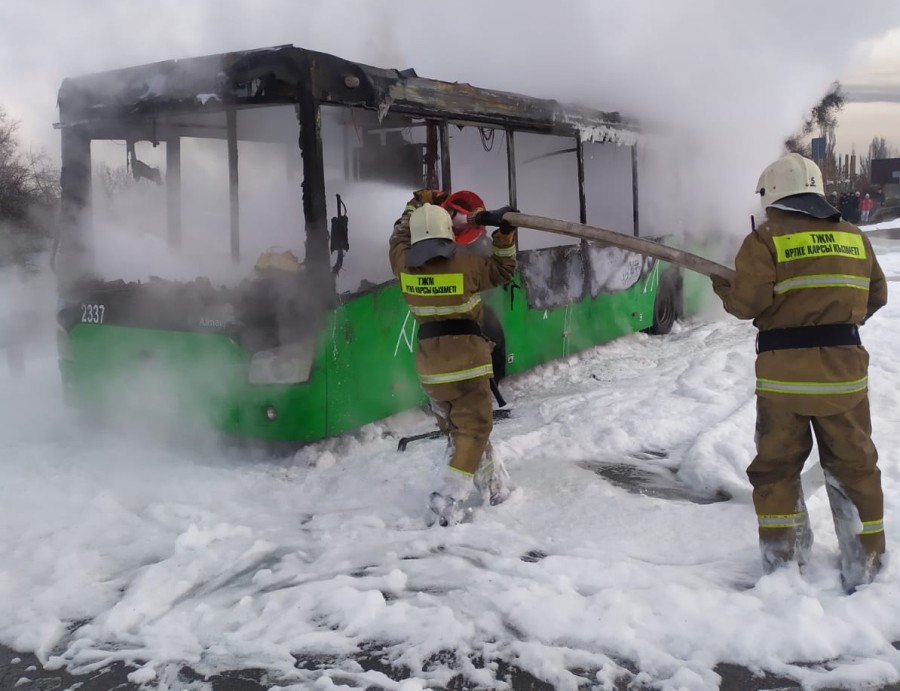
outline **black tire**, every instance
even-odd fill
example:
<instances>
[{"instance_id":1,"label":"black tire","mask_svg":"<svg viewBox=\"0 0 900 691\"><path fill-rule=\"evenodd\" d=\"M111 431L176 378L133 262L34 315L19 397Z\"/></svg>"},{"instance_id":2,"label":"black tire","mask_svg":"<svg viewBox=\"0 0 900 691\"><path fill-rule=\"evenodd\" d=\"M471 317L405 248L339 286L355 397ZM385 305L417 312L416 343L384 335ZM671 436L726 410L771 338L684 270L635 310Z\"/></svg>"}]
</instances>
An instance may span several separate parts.
<instances>
[{"instance_id":1,"label":"black tire","mask_svg":"<svg viewBox=\"0 0 900 691\"><path fill-rule=\"evenodd\" d=\"M489 308L485 308L482 329L486 337L496 344L492 352L492 363L494 374L494 379L498 382L505 378L506 374L506 356L505 337L500 320L494 311Z\"/></svg>"},{"instance_id":2,"label":"black tire","mask_svg":"<svg viewBox=\"0 0 900 691\"><path fill-rule=\"evenodd\" d=\"M680 307L681 297L681 282L680 275L675 272L666 272L661 275L659 286L655 300L652 326L645 331L652 335L664 335L669 333L681 311Z\"/></svg>"}]
</instances>

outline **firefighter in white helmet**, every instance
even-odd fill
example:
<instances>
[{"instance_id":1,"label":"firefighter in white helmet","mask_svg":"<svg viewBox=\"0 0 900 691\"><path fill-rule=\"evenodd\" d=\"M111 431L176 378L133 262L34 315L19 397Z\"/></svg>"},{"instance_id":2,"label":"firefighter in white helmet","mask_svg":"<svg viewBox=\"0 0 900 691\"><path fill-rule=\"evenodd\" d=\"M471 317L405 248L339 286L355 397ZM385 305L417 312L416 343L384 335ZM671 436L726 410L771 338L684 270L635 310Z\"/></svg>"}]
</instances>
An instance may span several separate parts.
<instances>
[{"instance_id":1,"label":"firefighter in white helmet","mask_svg":"<svg viewBox=\"0 0 900 691\"><path fill-rule=\"evenodd\" d=\"M419 326L415 364L423 389L429 398L440 428L449 435L450 447L449 463L438 487L430 494L426 522L449 525L459 522L465 515L464 503L471 491L474 478L494 505L504 500L508 492L502 477L505 469L494 467L488 450L493 421L490 381L493 375L491 352L493 345L482 333L482 302L478 292L510 282L516 268L515 228L501 220L508 208L471 215L482 225L495 225L492 255L487 257L469 252L458 252L450 213L439 205L447 196L437 190L419 190L408 204L390 239L390 262L404 297Z\"/></svg>"},{"instance_id":2,"label":"firefighter in white helmet","mask_svg":"<svg viewBox=\"0 0 900 691\"><path fill-rule=\"evenodd\" d=\"M821 172L814 162L797 154L788 154L766 167L759 179L757 187L767 219L746 237L736 257L733 281L713 277L714 288L728 312L741 319L752 319L758 330L756 365L757 392L756 454L747 471L752 486L764 570L768 572L795 560L802 565L808 558L813 539L800 481L801 472L816 438L839 545L842 583L848 592L872 580L879 570L885 547L882 491L875 447L872 441L867 385L868 354L861 344L858 327L887 302L886 280L867 237L825 200Z\"/></svg>"}]
</instances>

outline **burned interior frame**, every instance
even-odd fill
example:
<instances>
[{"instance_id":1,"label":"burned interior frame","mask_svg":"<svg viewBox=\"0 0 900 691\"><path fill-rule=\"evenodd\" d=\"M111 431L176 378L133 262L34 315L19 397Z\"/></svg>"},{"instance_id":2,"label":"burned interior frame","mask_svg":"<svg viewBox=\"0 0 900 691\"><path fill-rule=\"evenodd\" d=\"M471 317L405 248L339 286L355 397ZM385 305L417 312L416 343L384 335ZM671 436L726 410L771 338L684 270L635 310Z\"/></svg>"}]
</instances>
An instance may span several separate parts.
<instances>
[{"instance_id":1,"label":"burned interior frame","mask_svg":"<svg viewBox=\"0 0 900 691\"><path fill-rule=\"evenodd\" d=\"M89 262L86 223L81 213L91 200L91 140L147 141L166 144L167 241L177 248L182 238L180 181L181 141L185 136L226 140L228 154L231 256L236 260L240 255L237 144L242 137L235 114L242 109L292 104L298 121L303 180L302 199L305 233L305 266L311 282L331 303L336 295L330 256L335 244L329 237L321 127L321 106L338 105L369 112L381 127L388 128L392 118L415 119L426 127L425 143L391 150L408 164L421 157L422 185L452 189L448 127L455 125L501 129L505 132L509 202L516 206L515 131L572 137L577 160L580 222L586 222L584 142L614 142L631 146L634 234L639 234L636 125L615 113L564 105L559 102L418 77L414 72L383 69L288 45L257 50L161 62L64 80L58 95L61 135L63 220L60 244L69 249L67 272L59 271L61 286L84 275ZM371 163L364 151L357 160L348 163L360 175Z\"/></svg>"}]
</instances>

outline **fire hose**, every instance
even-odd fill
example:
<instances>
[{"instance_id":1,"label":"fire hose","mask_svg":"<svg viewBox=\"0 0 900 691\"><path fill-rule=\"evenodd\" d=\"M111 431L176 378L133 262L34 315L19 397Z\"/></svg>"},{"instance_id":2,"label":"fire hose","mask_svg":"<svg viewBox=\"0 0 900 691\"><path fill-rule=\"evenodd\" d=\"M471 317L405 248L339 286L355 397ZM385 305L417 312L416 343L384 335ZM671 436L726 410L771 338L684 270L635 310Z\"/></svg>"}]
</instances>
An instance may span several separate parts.
<instances>
[{"instance_id":1,"label":"fire hose","mask_svg":"<svg viewBox=\"0 0 900 691\"><path fill-rule=\"evenodd\" d=\"M508 212L503 215L503 220L516 227L534 229L602 243L645 255L677 265L709 277L718 276L731 281L734 275L734 270L712 261L686 251L677 249L648 239L631 236L605 229L573 222L516 212Z\"/></svg>"}]
</instances>

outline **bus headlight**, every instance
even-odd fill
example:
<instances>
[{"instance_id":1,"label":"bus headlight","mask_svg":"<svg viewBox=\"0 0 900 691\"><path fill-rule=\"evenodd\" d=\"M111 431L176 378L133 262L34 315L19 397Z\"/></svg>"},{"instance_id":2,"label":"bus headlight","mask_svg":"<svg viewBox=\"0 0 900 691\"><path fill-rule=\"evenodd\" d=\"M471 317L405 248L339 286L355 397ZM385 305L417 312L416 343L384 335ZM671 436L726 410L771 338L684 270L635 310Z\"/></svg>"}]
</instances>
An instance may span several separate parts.
<instances>
[{"instance_id":1,"label":"bus headlight","mask_svg":"<svg viewBox=\"0 0 900 691\"><path fill-rule=\"evenodd\" d=\"M289 345L258 352L252 355L249 366L248 379L251 384L292 384L303 383L309 379L315 355L315 346L314 342Z\"/></svg>"}]
</instances>

